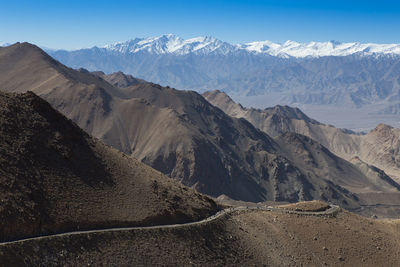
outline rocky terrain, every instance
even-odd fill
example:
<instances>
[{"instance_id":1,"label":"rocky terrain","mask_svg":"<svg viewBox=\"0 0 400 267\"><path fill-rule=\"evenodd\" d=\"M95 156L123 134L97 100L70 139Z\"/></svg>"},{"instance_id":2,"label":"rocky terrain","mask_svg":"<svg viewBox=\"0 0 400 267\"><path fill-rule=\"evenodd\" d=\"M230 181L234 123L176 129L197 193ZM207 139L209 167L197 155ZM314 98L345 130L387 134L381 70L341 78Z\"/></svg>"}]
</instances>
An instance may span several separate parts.
<instances>
[{"instance_id":1,"label":"rocky terrain","mask_svg":"<svg viewBox=\"0 0 400 267\"><path fill-rule=\"evenodd\" d=\"M24 94L12 94L0 93L0 241L12 240L27 237L60 232L114 227L168 224L196 221L214 214L219 209L214 201L176 182L153 169L89 136L75 124L56 111L46 102L31 92Z\"/></svg>"},{"instance_id":2,"label":"rocky terrain","mask_svg":"<svg viewBox=\"0 0 400 267\"><path fill-rule=\"evenodd\" d=\"M399 181L400 179L400 129L392 127L388 125L383 124L379 124L377 127L365 135L361 137L360 153L357 152L355 153L360 154L360 158L370 164L372 164L384 170L388 174Z\"/></svg>"},{"instance_id":3,"label":"rocky terrain","mask_svg":"<svg viewBox=\"0 0 400 267\"><path fill-rule=\"evenodd\" d=\"M396 266L400 258L400 249L398 241L400 232L399 220L379 220L367 219L345 211L340 211L333 216L315 216L306 214L318 213L327 206L323 203L312 202L281 206L289 212L252 209L238 210L204 223L161 228L149 228L69 234L39 239L34 239L0 245L0 261L7 265L51 265L55 264L70 265L149 265L184 266L188 265L199 266L253 266Z\"/></svg>"},{"instance_id":4,"label":"rocky terrain","mask_svg":"<svg viewBox=\"0 0 400 267\"><path fill-rule=\"evenodd\" d=\"M219 91L205 92L203 96L212 104L220 108L229 115L240 118L244 118L260 129L272 136L277 136L286 132L293 132L305 135L317 141L340 157L349 160L356 157L368 164L379 168L383 170L391 177L399 182L400 178L399 151L400 143L400 130L384 124L380 124L374 129L366 134L356 134L348 130L335 128L334 126L322 124L308 117L298 109L285 106L277 106L263 110L251 108L245 108L235 102L225 93Z\"/></svg>"}]
</instances>

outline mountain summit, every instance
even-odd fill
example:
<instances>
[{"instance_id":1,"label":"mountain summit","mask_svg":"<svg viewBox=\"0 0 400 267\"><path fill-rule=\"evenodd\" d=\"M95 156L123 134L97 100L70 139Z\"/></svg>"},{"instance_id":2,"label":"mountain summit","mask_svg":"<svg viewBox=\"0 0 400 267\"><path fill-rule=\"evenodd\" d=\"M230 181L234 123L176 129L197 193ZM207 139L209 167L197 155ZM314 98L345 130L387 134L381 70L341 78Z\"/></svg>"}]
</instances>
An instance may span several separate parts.
<instances>
[{"instance_id":1,"label":"mountain summit","mask_svg":"<svg viewBox=\"0 0 400 267\"><path fill-rule=\"evenodd\" d=\"M124 42L120 42L103 47L107 50L123 53L135 53L146 52L154 54L166 54L170 53L172 54L183 55L191 53L209 53L216 52L224 54L238 49L238 47L209 36L192 38L186 40L172 34L168 34L156 37L142 38L137 38Z\"/></svg>"},{"instance_id":2,"label":"mountain summit","mask_svg":"<svg viewBox=\"0 0 400 267\"><path fill-rule=\"evenodd\" d=\"M312 57L335 56L346 56L356 54L364 55L385 54L393 54L400 55L400 44L383 44L352 42L344 43L336 41L318 42L312 41L307 43L303 43L289 40L282 44L267 40L250 42L242 44L232 44L220 40L211 36L203 36L185 39L173 34L167 34L156 37L137 38L104 46L104 50L122 53L129 53L133 54L138 53L145 52L153 54L164 54L185 55L193 53L198 54L208 54L212 53L225 54L242 51L257 54L261 54L285 58L292 57L297 58Z\"/></svg>"},{"instance_id":3,"label":"mountain summit","mask_svg":"<svg viewBox=\"0 0 400 267\"><path fill-rule=\"evenodd\" d=\"M354 54L370 55L375 54L400 54L400 44L386 44L364 43L355 42L343 43L335 41L321 42L317 42L301 43L293 41L287 41L283 44L275 43L268 41L260 41L258 42L253 42L242 45L241 48L251 52L268 54L273 56L288 57L294 57L298 58L309 57L338 56L346 56Z\"/></svg>"}]
</instances>

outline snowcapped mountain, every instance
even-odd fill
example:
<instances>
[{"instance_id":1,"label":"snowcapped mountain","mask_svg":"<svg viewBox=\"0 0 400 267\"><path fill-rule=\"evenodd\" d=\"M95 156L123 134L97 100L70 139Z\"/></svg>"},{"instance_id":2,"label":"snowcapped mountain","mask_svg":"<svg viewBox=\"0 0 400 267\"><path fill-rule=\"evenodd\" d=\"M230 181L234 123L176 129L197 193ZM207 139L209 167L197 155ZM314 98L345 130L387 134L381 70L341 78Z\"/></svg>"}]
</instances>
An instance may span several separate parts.
<instances>
[{"instance_id":1,"label":"snowcapped mountain","mask_svg":"<svg viewBox=\"0 0 400 267\"><path fill-rule=\"evenodd\" d=\"M285 57L289 56L298 58L309 57L336 56L346 56L354 54L370 55L377 54L395 54L400 55L400 44L381 44L367 43L365 44L357 42L349 43L342 43L334 41L324 42L318 42L300 43L292 41L287 41L283 44L274 43L269 41L263 41L259 42L253 42L242 45L241 48L257 53L263 53L275 56Z\"/></svg>"},{"instance_id":2,"label":"snowcapped mountain","mask_svg":"<svg viewBox=\"0 0 400 267\"><path fill-rule=\"evenodd\" d=\"M130 40L126 42L121 42L103 47L109 50L124 53L137 53L141 51L144 51L155 54L167 54L169 53L179 55L183 55L191 53L204 54L216 52L224 54L237 50L239 47L230 44L219 40L213 37L198 37L185 40L173 34L168 34L157 37L145 38L138 38Z\"/></svg>"},{"instance_id":3,"label":"snowcapped mountain","mask_svg":"<svg viewBox=\"0 0 400 267\"><path fill-rule=\"evenodd\" d=\"M400 44L373 44L329 42L317 42L303 43L288 41L282 44L266 41L255 42L234 45L211 37L201 37L186 39L170 34L151 38L139 38L103 47L96 47L71 51L59 50L46 50L52 57L73 68L85 68L91 71L101 71L108 73L121 71L141 79L176 88L201 92L218 89L230 94L233 98L249 106L263 107L275 105L326 106L354 109L365 108L366 111L359 114L372 113L397 114L396 108L400 101ZM325 122L329 122L317 111L313 116ZM371 127L368 125L355 126L355 129ZM342 125L332 121L341 127L350 127L346 124ZM360 118L369 124L370 119ZM390 105L395 107L386 110ZM325 117L331 116L329 111ZM351 127L355 124L351 121Z\"/></svg>"},{"instance_id":4,"label":"snowcapped mountain","mask_svg":"<svg viewBox=\"0 0 400 267\"><path fill-rule=\"evenodd\" d=\"M184 55L192 53L199 54L203 54L216 53L225 55L237 51L245 51L258 54L263 54L285 58L292 57L298 58L311 57L336 56L346 56L354 54L368 55L385 54L393 54L400 55L400 44L389 44L361 43L357 42L349 43L343 43L335 41L300 43L293 41L287 41L282 44L276 43L269 41L261 41L242 44L230 44L217 39L213 37L200 37L184 39L172 34L162 35L162 36L146 38L138 38L105 46L104 48L108 50L123 53L137 53L143 51L154 54L167 54Z\"/></svg>"}]
</instances>

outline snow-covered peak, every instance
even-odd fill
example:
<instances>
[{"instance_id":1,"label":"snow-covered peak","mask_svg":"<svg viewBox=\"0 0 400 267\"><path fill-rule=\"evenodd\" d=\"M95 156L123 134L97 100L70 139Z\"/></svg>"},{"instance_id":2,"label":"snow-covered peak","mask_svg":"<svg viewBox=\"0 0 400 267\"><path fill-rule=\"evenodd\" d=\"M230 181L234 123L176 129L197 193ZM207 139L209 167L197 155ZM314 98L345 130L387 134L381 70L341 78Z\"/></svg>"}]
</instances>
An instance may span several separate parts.
<instances>
[{"instance_id":1,"label":"snow-covered peak","mask_svg":"<svg viewBox=\"0 0 400 267\"><path fill-rule=\"evenodd\" d=\"M192 53L211 53L218 50L218 52L225 54L238 48L234 46L209 36L192 38L185 40L173 34L162 35L162 36L146 38L138 38L128 41L105 46L106 49L125 53L137 53L141 51L157 54L165 54L169 53L182 55Z\"/></svg>"},{"instance_id":2,"label":"snow-covered peak","mask_svg":"<svg viewBox=\"0 0 400 267\"><path fill-rule=\"evenodd\" d=\"M308 57L335 56L345 56L355 54L369 55L380 54L395 54L400 55L400 44L382 44L351 42L353 43L343 43L335 41L302 43L289 40L282 44L269 41L264 41L252 42L239 45L233 45L210 36L190 38L186 40L172 34L167 34L158 37L138 38L127 41L105 46L106 49L123 53L133 53L146 52L154 54L169 54L184 55L192 53L199 54L208 54L213 53L226 54L237 51L245 51L257 54L263 54L281 57L295 57L299 58Z\"/></svg>"},{"instance_id":3,"label":"snow-covered peak","mask_svg":"<svg viewBox=\"0 0 400 267\"><path fill-rule=\"evenodd\" d=\"M342 43L335 41L300 43L292 41L287 41L283 44L273 43L269 41L262 41L260 42L253 42L242 45L241 47L251 52L260 53L276 56L283 56L285 55L298 58L309 57L334 56L345 56L358 53L361 53L365 55L380 54L395 54L400 55L400 44L381 44L367 43L363 44L358 42L350 43Z\"/></svg>"}]
</instances>

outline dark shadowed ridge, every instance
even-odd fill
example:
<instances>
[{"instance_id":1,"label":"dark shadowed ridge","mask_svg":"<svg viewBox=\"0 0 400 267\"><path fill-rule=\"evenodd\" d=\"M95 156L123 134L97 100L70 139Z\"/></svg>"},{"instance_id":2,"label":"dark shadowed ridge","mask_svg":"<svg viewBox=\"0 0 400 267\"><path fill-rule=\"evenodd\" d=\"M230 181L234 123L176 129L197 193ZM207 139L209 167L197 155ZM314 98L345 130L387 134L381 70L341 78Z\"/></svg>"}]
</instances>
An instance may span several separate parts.
<instances>
[{"instance_id":1,"label":"dark shadowed ridge","mask_svg":"<svg viewBox=\"0 0 400 267\"><path fill-rule=\"evenodd\" d=\"M60 232L128 226L139 226L180 223L199 220L214 214L218 209L217 205L210 199L189 188L183 186L142 163L115 150L92 138L71 121L55 110L46 102L31 92L23 94L0 93L0 193L1 197L0 222L0 241Z\"/></svg>"}]
</instances>

